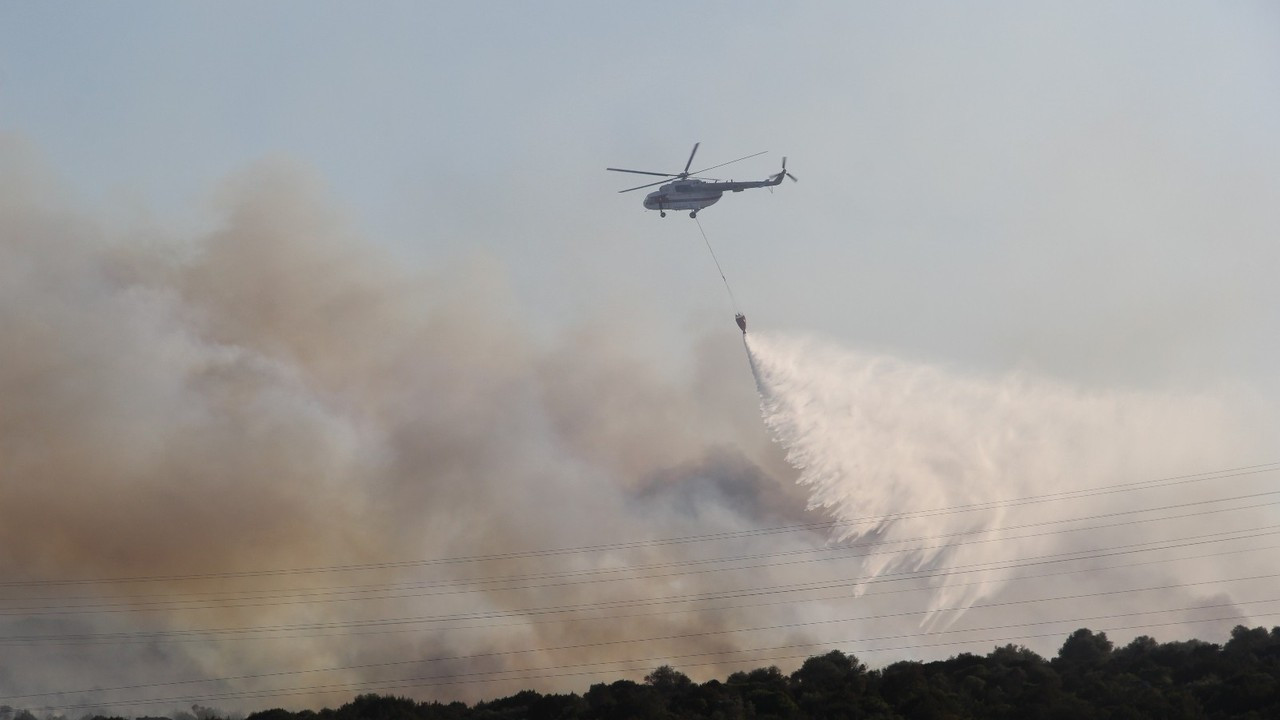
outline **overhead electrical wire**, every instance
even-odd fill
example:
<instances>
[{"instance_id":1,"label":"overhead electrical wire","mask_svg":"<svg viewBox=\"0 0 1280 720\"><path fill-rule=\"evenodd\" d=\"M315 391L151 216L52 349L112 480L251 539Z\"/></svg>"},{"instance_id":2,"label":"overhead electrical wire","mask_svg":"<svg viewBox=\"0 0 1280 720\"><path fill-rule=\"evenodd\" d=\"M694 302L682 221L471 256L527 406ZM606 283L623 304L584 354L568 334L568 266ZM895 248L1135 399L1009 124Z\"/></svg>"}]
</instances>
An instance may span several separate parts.
<instances>
[{"instance_id":1,"label":"overhead electrical wire","mask_svg":"<svg viewBox=\"0 0 1280 720\"><path fill-rule=\"evenodd\" d=\"M1129 544L1127 550L1091 551L1052 554L1010 561L998 561L961 566L943 571L909 571L881 574L872 578L796 584L708 594L694 594L653 599L609 601L583 604L442 615L283 626L268 626L237 628L219 628L64 635L31 635L0 638L0 645L27 644L92 644L96 642L120 643L135 638L137 642L158 642L170 637L200 636L201 641L207 641L208 636L272 632L293 632L302 630L438 623L566 614L585 610L624 608L764 596L789 592L798 592L954 576L975 572L1010 569L1194 546L1280 534L1280 529L1250 535L1239 535L1242 531L1218 532L1157 547L1141 547L1167 541ZM1277 547L1234 549L1217 555L1251 552ZM1202 539L1234 533L1239 536L1213 539ZM308 637L312 635L295 635L270 639ZM1012 563L994 567L985 567L999 562ZM1189 558L1174 558L1166 561L1185 560ZM1095 572L1108 568L1090 568Z\"/></svg>"},{"instance_id":2,"label":"overhead electrical wire","mask_svg":"<svg viewBox=\"0 0 1280 720\"><path fill-rule=\"evenodd\" d=\"M511 576L445 579L420 582L273 590L252 590L131 596L130 601L56 606L47 605L10 607L0 611L0 615L65 609L79 612L108 611L94 609L122 607L135 611L148 610L215 609L246 606L231 604L237 601L393 592L447 586L456 588L439 593L424 593L315 600L310 602L334 602L405 598L479 591L490 592L521 590L598 582L633 581L710 572L725 572L858 558L904 551L879 549L884 546L1008 531L1127 516L1277 495L1280 490L1221 498L991 528L983 528L929 536L867 542L717 558L675 561L645 565ZM1278 500L1235 507L1207 509L1183 514L1023 535L954 542L943 546L916 546L908 549L914 551L979 543L998 543L1064 533L1084 532L1254 509L1279 504ZM877 548L876 552L734 567L714 568L656 575L637 575L651 570L727 563L817 553L842 553L861 548ZM478 585L623 574L628 576L558 583L491 588L474 588ZM101 596L18 597L0 598L0 602L29 602L39 600L99 600ZM191 607L174 603L218 602L227 604ZM462 584L470 589L455 589Z\"/></svg>"},{"instance_id":3,"label":"overhead electrical wire","mask_svg":"<svg viewBox=\"0 0 1280 720\"><path fill-rule=\"evenodd\" d=\"M163 575L44 580L32 579L0 581L0 587L67 586L65 585L185 581L190 580L360 571L408 567L481 562L584 553L743 538L783 533L829 529L913 518L926 518L941 515L1118 493L1160 488L1280 471L1280 461L1220 470L1030 496L950 506L918 511L909 511L837 521L806 523L689 536L466 556L325 566Z\"/></svg>"},{"instance_id":4,"label":"overhead electrical wire","mask_svg":"<svg viewBox=\"0 0 1280 720\"><path fill-rule=\"evenodd\" d=\"M621 645L784 629L867 620L878 620L916 615L924 611L905 611L900 612L782 624L778 625L717 630L661 636L565 645L413 659L397 661L328 667L294 671L285 671L133 685L0 696L0 701L7 702L19 699L96 692L107 692L203 683L225 682L327 672L340 672L436 662L456 662L523 654L555 652ZM1182 589L1203 585L1280 577L1279 573L1225 580L1169 584L1145 587L986 603L934 609L934 613L981 610L1021 605L1083 599L1114 595ZM1280 602L1280 598L1217 604L1193 608L1201 609L1251 603ZM1184 609L1150 610L1135 614L1182 611ZM1074 622L1078 620L1041 621L1042 623ZM933 631L937 634L972 630Z\"/></svg>"},{"instance_id":5,"label":"overhead electrical wire","mask_svg":"<svg viewBox=\"0 0 1280 720\"><path fill-rule=\"evenodd\" d=\"M872 578L781 585L726 593L674 596L648 600L617 601L416 618L375 619L342 623L315 623L289 626L260 626L246 628L190 629L191 630L0 637L0 644L82 644L133 642L188 641L206 642L226 639L281 639L281 636L261 637L265 633L296 632L342 628L360 630L392 624L468 622L520 617L520 625L540 622L581 622L607 619L601 617L559 619L538 619L537 616L562 615L587 610L630 608L679 603L740 599L750 597L910 581L919 581L1003 570L1104 558L1211 544L1226 543L1280 534L1280 524L1031 557L1003 559L955 567L943 571L913 571L881 574ZM1280 463L1274 462L1195 474L834 522L799 524L742 531L473 556L305 568L258 570L199 574L60 580L17 580L0 582L0 588L241 578L483 562L496 560L541 557L754 537L787 532L837 528L912 518L926 518L944 514L1089 497L1120 492L1159 489L1219 479L1279 471ZM718 565L773 557L846 551L860 547L877 547L877 544L860 545L858 543L830 548L794 550L782 552L662 563L619 569L618 572L630 572L634 577L597 579L562 583L476 589L455 592L483 592L526 590L625 579L647 580L702 572L728 572L816 562L819 560L866 558L866 555L849 555L843 557L794 560L759 565L705 568L682 573L634 576L634 573L675 567ZM737 628L656 638L635 638L561 647L524 649L438 659L473 659L485 656L583 649L600 645L645 643L691 638L711 634L759 632L820 624L860 621L921 614L924 611L796 623L755 628ZM1280 598L1039 622L986 628L957 629L861 639L794 645L789 647L820 647L840 643L860 643L905 637L926 637L960 632L975 632L1161 613L1194 611L1224 606L1280 602ZM369 585L323 588L334 592L329 594L369 593L366 587L382 587L384 592L431 587L450 581L480 586L533 580L572 578L586 575L603 575L615 570L588 570L530 575L431 581L398 587ZM1280 490L1066 519L1055 519L976 531L983 534L1150 513L1206 503L1221 503L1276 494ZM1268 579L1280 574L971 605L965 608L942 608L930 612L946 613L964 609L983 609L998 606L1043 603L1125 593L1151 592L1175 587L1231 583ZM250 699L275 695L306 694L326 694L331 692L350 692L325 685L319 688L278 688L179 698L110 701L110 705L145 705L154 703L195 700ZM1116 523L1082 528L1067 528L1059 531L949 543L948 545L960 545L968 542L1010 542L1057 533L1091 531L1129 525L1133 522L1161 522L1202 515L1241 511L1276 504L1256 503L1232 508L1210 509L1168 517L1142 518L1128 523ZM271 672L257 675L117 687L109 691L352 670L433 661L430 659L313 670ZM1239 548L1191 557L1169 558L1000 579L1003 583L1078 572L1101 572L1130 566L1180 561L1274 549L1274 546ZM116 610L93 609L114 606L101 604L10 608L0 615L97 614ZM350 684L351 686L385 687L385 683L412 683L411 687L422 687L422 682L444 678L438 685L487 681L460 679L457 675ZM611 660L583 665L550 666L547 671L724 654L723 652L634 660ZM866 593L866 597L904 592L926 592L945 588L993 582L986 580ZM209 597L211 594L222 599L229 593L189 593L180 595L151 595L158 598L151 604L213 602L213 600L174 600L175 597ZM1103 631L1240 619L1234 616L1102 629ZM241 590L231 594L277 594L247 599L268 599L289 596L279 594L296 590ZM970 531L902 540L882 544L902 544L907 542L968 536ZM374 601L373 600L402 599L438 593L404 594L403 596L342 598L342 600ZM300 604L299 602L221 604L212 607L228 608ZM73 695L76 691L0 697L0 700ZM733 606L724 609L759 607L783 602L795 603L815 600L802 599ZM469 678L524 672L524 670L472 673ZM971 644L980 641L968 640L914 647L941 647L953 644ZM174 611L203 609L189 606L168 606L155 609ZM729 651L734 654L787 648L788 646ZM595 671L536 676L533 679L581 675ZM754 660L695 663L690 666L724 665L726 662L755 662ZM908 648L867 648L858 652L883 652ZM0 602L28 602L36 598L0 598ZM676 613L667 610L612 618ZM97 707L104 703L50 707ZM515 678L496 677L488 682L507 682ZM296 591L314 595L317 589L299 588ZM878 550L867 554L887 554L898 550ZM771 663L791 656L763 658ZM473 625L470 628L501 627L502 625ZM211 637L218 634L238 634L238 637ZM313 637L322 635L292 635L287 637ZM1047 636L1020 636L1012 640ZM119 612L136 612L135 606ZM1269 617L1274 614L1253 615L1252 617ZM82 599L59 597L50 600ZM300 602L329 602L311 599Z\"/></svg>"},{"instance_id":6,"label":"overhead electrical wire","mask_svg":"<svg viewBox=\"0 0 1280 720\"><path fill-rule=\"evenodd\" d=\"M954 547L975 544L1000 543L1075 532L1091 532L1145 522L1159 522L1233 511L1247 510L1280 503L1276 502L1233 508L1207 510L1181 515L1050 531L1006 537L982 538L928 546L913 546L906 550L880 549L880 542L840 547L797 550L714 559L665 563L647 566L567 573L563 576L574 577L583 574L627 572L627 576L491 588L464 587L479 584L491 584L540 577L536 576L474 580L436 581L423 586L453 585L452 589L423 592L402 592L416 588L410 586L385 590L401 594L376 596L336 597L331 596L375 592L370 590L314 593L300 592L244 598L221 598L196 595L190 600L173 599L149 601L134 599L119 602L63 605L33 605L10 607L0 610L0 617L18 615L26 616L180 611L341 602L362 602L487 592L517 591L608 582L640 581L703 574L754 570L847 560L855 560L873 556ZM890 541L882 544L899 544L1005 530L1020 529L1125 515L1277 494L1280 490L1196 503L1184 503L1145 510L1126 511L994 529L968 531L937 536ZM836 557L822 557L739 566L703 568L687 571L642 575L634 573L655 569L736 562L793 555L841 552ZM847 552L858 548L876 548L869 552L857 554ZM22 598L6 600L24 602Z\"/></svg>"},{"instance_id":7,"label":"overhead electrical wire","mask_svg":"<svg viewBox=\"0 0 1280 720\"><path fill-rule=\"evenodd\" d=\"M60 636L28 637L9 642L0 641L0 645L24 645L31 644L86 647L100 645L202 643L248 640L288 640L327 637L354 637L405 633L404 625L420 624L434 621L415 618L393 618L286 626L267 626L202 630L149 631L99 634L88 636ZM554 623L572 623L576 624L673 615L679 611L657 610L648 612L563 619L531 619L513 622L455 626L446 628L451 631L476 629L486 630ZM1264 547L1205 554L1197 556L1128 563L1122 565L1042 573L1003 579L1002 582L1015 583L1052 577L1153 565L1183 560L1221 557L1262 550L1278 549L1280 544ZM804 603L855 599L847 594L835 597L805 598L702 608L703 612L759 608L783 604L791 606ZM858 598L869 598L895 594L919 592L986 584L993 581L984 580L918 588L902 588L865 593ZM1271 578L1272 574L1220 581L1222 584ZM762 593L739 593L728 598L784 594L791 590ZM834 583L822 589L839 589L851 587L857 582ZM262 633L290 632L295 634L262 636ZM1219 581L1201 581L1189 585L1215 584ZM368 630L367 628L397 626L391 629ZM324 632L300 632L321 627Z\"/></svg>"},{"instance_id":8,"label":"overhead electrical wire","mask_svg":"<svg viewBox=\"0 0 1280 720\"><path fill-rule=\"evenodd\" d=\"M609 672L635 672L651 669L651 663L717 655L772 651L802 647L809 648L908 638L967 633L1082 622L1173 612L1185 612L1235 605L1280 602L1280 597L1263 600L1216 604L1168 609L1027 622L996 626L910 633L869 638L857 638L725 651L712 651L679 655L667 654L644 658L612 660L551 666L544 670L564 670L582 668L597 668L589 671L557 674L515 677L494 677L488 682L501 682L594 674L603 666L631 663L647 663L628 668L616 668ZM476 678L527 672L527 668L447 674L389 680L355 681L336 685L332 683L310 686L225 692L210 694L111 701L111 705L143 705L273 697L301 694L349 693L356 690L383 690L477 682ZM1045 633L916 645L903 647L856 649L861 653L894 651L984 642L1004 642L1056 636L1060 633ZM1107 632L1237 620L1239 615L1099 628L1099 632ZM763 662L811 657L811 651L802 654L780 656L773 654L760 658L712 661L703 663L684 663L684 667ZM78 709L100 707L104 702L68 705L46 705L46 709ZM1263 613L1257 617L1279 617L1279 612Z\"/></svg>"}]
</instances>

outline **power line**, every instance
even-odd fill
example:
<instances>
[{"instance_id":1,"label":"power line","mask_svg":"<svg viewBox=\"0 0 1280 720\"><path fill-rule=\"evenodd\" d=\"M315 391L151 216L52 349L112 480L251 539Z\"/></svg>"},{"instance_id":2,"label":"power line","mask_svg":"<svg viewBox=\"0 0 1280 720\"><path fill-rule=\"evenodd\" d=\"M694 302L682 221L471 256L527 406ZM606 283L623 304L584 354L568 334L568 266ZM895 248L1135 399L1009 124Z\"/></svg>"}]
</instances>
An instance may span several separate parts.
<instances>
[{"instance_id":1,"label":"power line","mask_svg":"<svg viewBox=\"0 0 1280 720\"><path fill-rule=\"evenodd\" d=\"M468 556L327 566L165 575L53 580L22 580L0 581L0 587L61 586L67 585L182 581L189 580L361 571L407 567L480 562L585 553L741 538L792 532L835 528L914 518L925 518L978 510L1081 498L1107 494L1171 487L1192 483L1272 472L1280 469L1280 461L1206 472L1002 500L989 501L918 511L910 511L831 522L807 523L680 537Z\"/></svg>"},{"instance_id":2,"label":"power line","mask_svg":"<svg viewBox=\"0 0 1280 720\"><path fill-rule=\"evenodd\" d=\"M32 611L62 609L89 611L93 608L127 607L131 610L150 609L162 610L205 609L171 605L153 609L144 606L171 603L210 602L362 594L382 591L387 593L444 586L483 585L534 580L569 578L627 573L627 577L538 585L518 585L502 588L483 588L484 592L530 589L596 582L630 581L709 572L724 572L865 557L904 551L890 550L833 558L821 558L657 575L636 575L650 570L726 563L818 553L845 553L853 549L903 544L1120 517L1276 495L1278 490L1206 500L992 528L983 528L894 540L875 540L827 547L694 560L675 561L645 565L511 576L448 579L418 582L272 590L253 590L132 596L125 602L45 606L12 607L0 613L13 615L20 610ZM1210 509L1170 516L1133 520L1128 522L1068 529L1054 532L1087 532L1141 523L1158 522L1254 509L1280 503L1276 501L1225 508ZM909 552L979 543L1003 542L1055 534L1051 532L950 543L944 546L912 547ZM0 602L22 602L38 600L95 600L101 596L58 597L0 597ZM336 598L311 602L334 602L419 597L425 594L412 594L377 597ZM438 594L456 594L473 591L454 589ZM220 604L209 608L240 607L233 604Z\"/></svg>"},{"instance_id":3,"label":"power line","mask_svg":"<svg viewBox=\"0 0 1280 720\"><path fill-rule=\"evenodd\" d=\"M566 670L632 663L650 663L717 655L772 651L801 647L810 648L897 639L1061 624L1174 612L1185 612L1234 605L1280 602L1280 598L1262 600L1225 603L1170 609L1029 622L987 627L911 633L870 638L859 638L727 651L716 651L678 655L662 655L645 658L613 660L552 666L546 670ZM381 681L366 681L287 688L267 689L172 697L112 701L110 705L141 705L235 699L252 699L287 695L348 693L354 690L380 690L469 683L476 679L527 671L527 669L506 670L427 676ZM975 640L965 640L889 648L866 648L858 652L881 652L993 642L1004 642L1056 636L1060 633L1047 633ZM1240 615L1101 628L1098 632L1106 632L1238 620ZM809 653L781 656L771 655L760 658L685 664L685 667L782 660L811 657ZM489 682L507 682L517 680L534 680L591 674L599 670L518 677L495 677ZM85 704L44 706L49 709L74 709L100 707L107 703L98 702ZM615 669L610 672L632 672L650 669L651 665ZM1261 614L1255 617L1280 617L1280 612Z\"/></svg>"},{"instance_id":4,"label":"power line","mask_svg":"<svg viewBox=\"0 0 1280 720\"><path fill-rule=\"evenodd\" d=\"M126 601L114 603L27 606L11 607L0 611L0 616L26 616L157 612L342 602L364 602L378 600L465 594L475 592L507 592L608 582L641 581L700 574L767 569L807 564L859 559L880 555L951 548L975 544L1000 543L1072 532L1089 532L1131 525L1137 522L1159 522L1216 513L1251 509L1277 503L1257 504L1234 508L1207 510L1175 516L1034 533L1007 537L985 538L927 546L915 546L902 550L886 549L854 554L847 551L860 548L876 548L883 544L903 544L927 540L1061 524L1202 505L1208 502L1223 502L1279 494L1280 490L1216 500L1170 505L1157 508L1100 514L1081 518L1047 521L987 530L975 530L932 536L820 549L809 549L715 559L666 563L632 568L580 571L558 575L548 574L542 576L550 579L600 573L632 573L626 576L491 588L458 588L459 585L492 584L525 578L505 578L453 581L451 589L370 597L330 597L334 595L366 594L374 591L299 593L242 598L214 598L197 595L191 600ZM635 573L653 569L709 564L718 564L765 558L840 551L839 556L779 561L744 566L703 568L698 570L641 575ZM422 584L429 588L447 584L443 581ZM416 588L409 586L384 591L397 592ZM281 597L302 599L267 602ZM190 603L216 603L196 605Z\"/></svg>"},{"instance_id":5,"label":"power line","mask_svg":"<svg viewBox=\"0 0 1280 720\"><path fill-rule=\"evenodd\" d=\"M686 595L655 599L609 601L584 604L457 614L296 625L83 634L72 635L12 636L0 640L0 645L43 643L78 644L101 642L148 642L165 641L170 637L222 635L326 629L451 622L568 614L582 610L637 607L749 597L915 580L1025 567L1187 547L1280 534L1280 529L1239 536L1242 531L1233 530L1189 538L1183 541L1156 547L1143 547L1171 541L1157 541L1119 546L1128 550L1078 551L1005 561L978 563L942 571L908 571L882 574L873 578L795 584L720 593ZM1267 547L1237 549L1214 555L1236 554L1275 548ZM986 567L1000 562L1013 564ZM288 638L307 637L311 635L295 635ZM1233 534L1238 537L1217 537ZM1093 568L1097 571L1110 568Z\"/></svg>"},{"instance_id":6,"label":"power line","mask_svg":"<svg viewBox=\"0 0 1280 720\"><path fill-rule=\"evenodd\" d=\"M678 640L729 634L736 634L870 620L879 620L916 615L926 611L921 610L858 616L766 626L707 631L662 636L491 652L311 669L307 670L276 672L114 687L1 696L0 701L91 692L109 692L189 684L221 682L326 672L338 672L434 662L453 662L523 654L566 651L629 644ZM1170 584L1145 587L987 603L934 609L932 613L963 612L1031 604L1083 599L1125 594L1189 588L1204 585L1279 578L1280 572L1232 579ZM1200 609L1238 604L1278 602L1280 598L1266 600L1226 603L1195 608ZM1176 610L1153 610L1142 613L1171 612ZM964 630L934 632L960 632Z\"/></svg>"},{"instance_id":7,"label":"power line","mask_svg":"<svg viewBox=\"0 0 1280 720\"><path fill-rule=\"evenodd\" d=\"M332 629L340 627L365 628L387 625L393 623L428 623L500 619L504 617L522 617L523 623L536 622L554 622L550 620L542 620L532 619L526 616L557 615L589 609L622 608L672 604L678 602L697 602L782 594L860 585L867 585L898 582L906 580L924 580L934 578L944 578L974 573L1005 570L1050 564L1089 560L1138 553L1160 551L1214 543L1238 541L1273 535L1280 531L1269 531L1279 525L1270 525L1261 527L1223 531L1170 540L1161 540L1114 546L1110 548L1101 548L1023 558L1016 558L979 563L963 566L958 566L942 572L923 572L915 571L896 573L887 573L873 578L863 579L844 580L837 583L804 583L788 586L784 585L762 590L758 589L750 591L732 591L728 593L678 596L645 601L629 600L611 601L604 603L558 606L552 606L548 608L528 608L516 610L485 613L457 614L458 615L415 618L399 618L382 620L360 621L349 623L321 623L306 625L282 626L267 626L255 628L232 628L226 629L174 631L170 633L106 633L91 635L69 636L31 636L0 639L0 643L7 644L40 642L50 640L80 640L82 645L86 639L89 643L98 642L128 642L130 637L138 638L149 637L150 641L156 641L157 636L166 635L196 635L228 632L233 633L295 632L310 629ZM1270 467L1279 463L1268 463L1264 465L1249 466L1210 473L1203 473L1131 483L1126 483L1121 485L1062 492L1003 501L996 501L956 506L928 511L921 511L882 516L878 518L862 518L839 523L817 523L756 529L729 533L714 533L706 535L643 541L634 541L627 543L616 543L609 546L598 545L540 551L529 551L522 553L513 553L465 558L444 558L422 561L406 561L398 563L386 563L357 566L336 566L329 568L299 568L274 571L250 571L242 573L216 573L182 576L154 576L143 578L129 578L94 581L71 580L42 582L38 581L17 581L0 583L0 586L24 586L28 587L42 585L67 585L94 582L133 582L152 581L158 579L197 579L217 577L239 576L246 577L314 572L335 572L347 569L376 569L380 567L419 565L428 565L478 561L497 559L506 559L514 555L529 557L568 554L572 552L590 552L602 549L619 549L667 544L729 539L771 534L781 532L793 532L799 529L822 527L832 528L844 525L851 525L873 521L880 522L890 519L899 519L911 517L931 517L935 515L956 512L965 512L977 509L1012 506L1034 502L1047 502L1052 500L1069 499L1136 490L1155 489L1172 487L1192 482L1197 482L1270 472L1280 468ZM901 544L925 540L964 536L979 533L1005 532L1036 527L1042 527L1114 517L1130 516L1196 505L1201 503L1183 503L1153 508L1114 512L1080 518L1061 519L986 529L975 531L968 531L893 541L883 544ZM674 567L686 567L712 564L721 565L732 562L745 561L763 558L795 555L804 553L837 552L862 547L875 547L875 544L862 545L855 543L849 546L833 548L797 550L780 553L736 556L732 558L717 558L656 564L634 568L627 568L622 571L632 572ZM740 628L708 633L695 633L682 636L670 636L659 638L630 639L605 642L598 645L650 642L678 639L682 637L693 637L710 634L722 634L756 632L809 625L837 622L848 622L875 619L875 616L869 617L845 618L841 619L756 628ZM565 578L604 574L593 570L566 573L545 573L522 576L470 579L458 581L475 584L493 584L520 581ZM1079 596L1068 596L992 604L976 604L970 609L983 609L989 606L1049 602L1057 600L1074 599L1131 592L1140 592L1165 589L1157 586L1157 588L1141 588L1090 594ZM1165 517L1140 519L1133 522L1161 522L1209 514L1240 511L1270 505L1275 503L1258 503L1239 507L1221 508ZM764 568L818 561L813 559L797 560L742 567L718 567L696 572L720 572ZM942 588L986 583L990 581L977 581L966 583L960 583L938 587L897 589L885 592L868 593L868 595L880 595L900 592L935 591ZM586 582L592 581L583 581L497 588L490 588L488 592L511 590L534 589ZM287 689L275 690L251 691L261 693L261 695L242 694L231 694L226 697L240 697L247 698L263 696L270 694L300 694L309 690L305 688L297 692ZM1046 532L1026 535L983 539L972 542L1002 542L1037 537L1053 533ZM547 648L505 651L501 655L540 652L553 652L559 650L577 649L583 646L567 646L560 648ZM1274 494L1279 491L1273 491L1205 501L1215 503L1254 498ZM1212 553L1198 557L1217 556L1270 549L1274 546L1253 548L1240 548L1220 553ZM888 637L908 637L938 635L954 632L977 632L999 628L978 628L969 630L942 631L931 633L920 633L915 635L893 636ZM181 681L173 683L133 686L120 689L138 689L144 687L154 687L178 684L191 684L199 682L213 682L227 679L222 679L195 681ZM1093 569L1094 572L1136 565L1176 561L1180 559L1168 559L1134 563L1117 566L1097 568ZM268 677L330 671L336 669L320 669L303 671L268 673L260 677ZM1060 532L1070 532L1091 531L1115 527L1120 524L1108 524L1082 528L1070 528ZM1217 606L1200 606L1196 608L1186 608L1156 611L1147 611L1143 613L1129 613L1128 615L1138 615L1150 612L1170 612L1212 608ZM156 699L140 701L122 701L113 704L131 703L136 704L148 704L154 702L170 702L176 699ZM260 605L277 605L298 604L290 602L288 603L262 603L239 605L232 605L226 607L252 607ZM1254 576L1247 578L1239 578L1222 581L1223 583L1236 582L1266 578L1272 576ZM646 580L686 573L669 573L665 575L654 575L623 579L637 579ZM631 662L640 662L640 660L615 660L591 665L595 666ZM36 610L45 609L65 609L69 607L78 610L85 610L86 606L59 606L54 608L36 608ZM894 648L868 648L861 652L880 652L892 650ZM1020 578L1002 578L1000 582L1010 582L1027 579L1031 579L1031 575ZM433 660L407 661L400 663L373 664L377 666L403 664L413 662L428 662ZM1244 604L1280 601L1280 599L1250 601L1233 604ZM1049 573L1040 576L1068 574L1072 572L1081 572L1081 569L1063 572ZM1050 620L1031 624L1046 624L1054 622L1075 622L1080 620L1070 620L1054 621ZM941 608L934 612L955 612L960 608ZM917 614L916 612L891 614L884 617L904 616ZM417 682L431 678L418 678L392 682ZM868 642L887 638L865 638L861 640L848 642ZM467 680L455 680L451 679L441 684L452 684L458 682L472 682ZM417 597L417 594L392 596L391 600L397 598ZM548 668L552 670L580 667L578 666L560 666ZM176 607L178 608L159 608L172 610L201 609L197 608ZM653 615L666 614L675 614L675 610L664 612L648 613ZM370 600L382 598L346 598L350 600ZM848 555L849 559L866 557L868 555ZM1210 580L1186 585L1197 585L1210 584ZM215 695L193 699L219 699ZM884 554L895 551L882 550L871 554ZM1127 615L1107 615L1099 618L1122 617ZM47 693L44 695L65 695L70 693L62 692L60 693ZM429 587L439 583L426 583L418 585ZM494 682L511 680L509 678L496 678ZM1163 625L1181 624L1189 621L1181 621L1177 623L1164 623ZM362 665L344 669L365 669ZM248 679L256 676L245 676L231 679ZM241 638L223 638L226 639L266 639L264 638ZM736 607L757 607L761 605L742 605ZM498 627L495 625L479 625L474 627ZM828 643L818 643L805 647L820 646ZM923 548L908 548L908 551L918 551ZM565 673L565 675L579 675L588 673ZM91 605L87 608L104 607L101 605ZM756 650L744 650L732 652L753 652ZM510 670L503 673L522 672L518 670ZM589 618L589 620L601 620L608 618L597 618ZM723 660L718 662L702 664L723 664ZM952 545L969 544L963 541ZM269 590L262 590L257 593L273 592ZM559 620L558 622L579 621L575 620ZM1193 622L1208 622L1214 620L1201 620ZM189 641L184 637L175 641ZM249 593L254 591L240 591L240 594ZM940 647L951 643L943 643L935 646ZM774 657L768 660L788 659ZM66 707L93 707L91 705ZM88 610L85 614L93 613L97 611ZM1223 620L1238 619L1234 616ZM327 691L328 692L346 692L339 690ZM16 610L23 610L19 608L9 614L17 614ZM296 635L293 637L305 637L308 635ZM466 655L454 659L466 659ZM823 559L845 559L843 558L819 558ZM430 595L436 593L424 593L421 595ZM1193 558L1181 558L1180 560L1195 559ZM17 697L35 697L33 696L13 696ZM459 676L447 676L454 679ZM51 614L67 614L65 613L47 613ZM160 599L156 604L165 601ZM370 586L354 586L357 588ZM1086 620L1098 618L1082 618ZM363 633L348 633L352 634L365 634ZM268 597L280 597L277 595ZM341 590L346 588L335 588Z\"/></svg>"}]
</instances>

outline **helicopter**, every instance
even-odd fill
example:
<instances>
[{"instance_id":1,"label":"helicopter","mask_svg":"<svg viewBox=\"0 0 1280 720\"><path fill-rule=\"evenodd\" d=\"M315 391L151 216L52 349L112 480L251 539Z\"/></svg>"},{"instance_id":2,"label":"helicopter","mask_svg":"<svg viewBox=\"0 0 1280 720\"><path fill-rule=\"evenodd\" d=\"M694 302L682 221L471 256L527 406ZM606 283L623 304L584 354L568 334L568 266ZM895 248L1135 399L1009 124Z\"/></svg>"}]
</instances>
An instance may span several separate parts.
<instances>
[{"instance_id":1,"label":"helicopter","mask_svg":"<svg viewBox=\"0 0 1280 720\"><path fill-rule=\"evenodd\" d=\"M786 170L786 158L782 157L782 171L762 181L725 181L696 178L696 175L763 154L763 151L694 172L688 171L701 143L695 143L683 171L675 174L615 168L605 168L610 171L659 176L675 180L662 180L619 191L623 193L659 185L659 189L648 194L642 203L646 209L659 211L661 217L666 217L666 210L690 210L690 218L696 218L698 211L719 201L725 191L740 192L747 189L778 186L785 175L795 183L798 179Z\"/></svg>"}]
</instances>

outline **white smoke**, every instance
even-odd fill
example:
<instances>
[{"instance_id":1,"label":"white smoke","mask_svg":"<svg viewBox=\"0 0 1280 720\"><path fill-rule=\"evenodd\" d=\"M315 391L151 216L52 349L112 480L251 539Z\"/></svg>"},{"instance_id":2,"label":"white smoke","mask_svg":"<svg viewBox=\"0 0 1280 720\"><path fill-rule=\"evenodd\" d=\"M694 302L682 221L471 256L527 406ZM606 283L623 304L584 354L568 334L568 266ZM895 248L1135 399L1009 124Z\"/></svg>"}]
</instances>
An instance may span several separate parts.
<instances>
[{"instance_id":1,"label":"white smoke","mask_svg":"<svg viewBox=\"0 0 1280 720\"><path fill-rule=\"evenodd\" d=\"M1083 526L1063 520L1219 497L1238 481L1179 483L1172 499L1168 489L1111 493L1058 501L1011 505L993 503L1078 489L1111 486L1247 464L1266 450L1247 402L1231 391L1157 394L1118 390L1085 390L1051 380L1016 373L994 378L967 375L942 367L852 351L814 340L752 333L747 345L761 394L764 419L810 493L810 506L828 509L838 522L837 539L876 545L863 562L867 580L893 572L925 570L946 572L985 563L1004 564L1055 553L1196 535L1188 523L1133 523L1120 531L1070 532ZM986 583L950 584L933 591L925 617L935 625L953 622L961 615L937 616L941 608L966 608L998 593L1019 570L998 568L982 574ZM1187 561L1177 565L1176 577L1200 579L1218 568ZM1001 528L1049 522L1063 532L1021 531L1012 536ZM1236 514L1230 519L1238 527L1254 526ZM927 511L978 506L958 513Z\"/></svg>"}]
</instances>

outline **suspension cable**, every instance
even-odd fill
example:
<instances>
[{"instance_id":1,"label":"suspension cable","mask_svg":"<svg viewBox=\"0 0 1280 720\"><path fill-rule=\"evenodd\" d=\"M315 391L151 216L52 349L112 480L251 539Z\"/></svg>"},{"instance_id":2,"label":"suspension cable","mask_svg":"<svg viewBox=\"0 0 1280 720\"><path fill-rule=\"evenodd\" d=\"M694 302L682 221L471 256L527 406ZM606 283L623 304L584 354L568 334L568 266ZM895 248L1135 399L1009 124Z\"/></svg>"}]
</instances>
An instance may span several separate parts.
<instances>
[{"instance_id":1,"label":"suspension cable","mask_svg":"<svg viewBox=\"0 0 1280 720\"><path fill-rule=\"evenodd\" d=\"M699 219L695 216L693 216L701 233L707 248L723 281L731 301L735 314L739 314L739 311L734 294L720 265L712 247Z\"/></svg>"}]
</instances>

